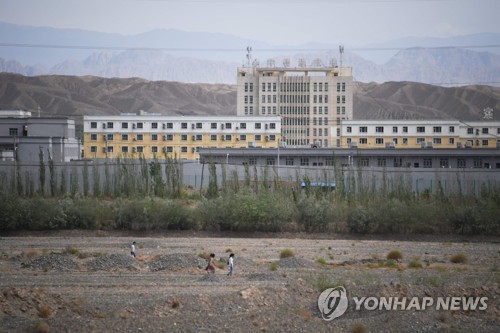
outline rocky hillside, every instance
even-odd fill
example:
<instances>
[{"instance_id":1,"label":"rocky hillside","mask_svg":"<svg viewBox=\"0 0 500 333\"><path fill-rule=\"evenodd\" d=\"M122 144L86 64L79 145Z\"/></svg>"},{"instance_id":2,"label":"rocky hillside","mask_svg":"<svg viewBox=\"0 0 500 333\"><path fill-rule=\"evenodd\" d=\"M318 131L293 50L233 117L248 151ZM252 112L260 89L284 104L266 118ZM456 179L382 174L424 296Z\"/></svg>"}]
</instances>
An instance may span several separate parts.
<instances>
[{"instance_id":1,"label":"rocky hillside","mask_svg":"<svg viewBox=\"0 0 500 333\"><path fill-rule=\"evenodd\" d=\"M138 78L119 79L88 76L79 77L69 76L43 76L29 77L16 74L0 73L0 109L22 109L36 111L39 106L43 115L57 115L72 116L117 114L125 112L135 112L139 110L166 115L236 115L236 86L221 84L192 84L164 81L150 81ZM359 119L441 119L481 120L483 108L500 109L500 88L488 86L469 86L448 88L412 82L390 82L381 84L356 82L354 89L354 118ZM500 121L500 112L496 112L495 119Z\"/></svg>"}]
</instances>

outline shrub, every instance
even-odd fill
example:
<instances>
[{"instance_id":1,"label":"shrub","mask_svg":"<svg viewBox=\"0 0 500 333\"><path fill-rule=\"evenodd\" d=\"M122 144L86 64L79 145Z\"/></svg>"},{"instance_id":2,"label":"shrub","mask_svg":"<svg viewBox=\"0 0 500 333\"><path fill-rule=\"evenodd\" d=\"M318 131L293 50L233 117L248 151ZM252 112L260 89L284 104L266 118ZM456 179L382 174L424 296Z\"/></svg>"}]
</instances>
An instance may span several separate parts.
<instances>
[{"instance_id":1,"label":"shrub","mask_svg":"<svg viewBox=\"0 0 500 333\"><path fill-rule=\"evenodd\" d=\"M49 326L46 322L40 321L36 321L35 324L34 331L37 333L49 333Z\"/></svg>"},{"instance_id":2,"label":"shrub","mask_svg":"<svg viewBox=\"0 0 500 333\"><path fill-rule=\"evenodd\" d=\"M421 268L423 267L421 262L413 260L408 263L408 267L411 268Z\"/></svg>"},{"instance_id":3,"label":"shrub","mask_svg":"<svg viewBox=\"0 0 500 333\"><path fill-rule=\"evenodd\" d=\"M45 305L41 305L37 308L39 317L44 318L48 318L52 315L53 311L52 310L49 306Z\"/></svg>"},{"instance_id":4,"label":"shrub","mask_svg":"<svg viewBox=\"0 0 500 333\"><path fill-rule=\"evenodd\" d=\"M366 333L368 332L367 328L364 324L360 323L356 323L352 325L351 332L354 333Z\"/></svg>"},{"instance_id":5,"label":"shrub","mask_svg":"<svg viewBox=\"0 0 500 333\"><path fill-rule=\"evenodd\" d=\"M463 253L458 253L452 256L451 255L450 261L453 263L459 263L464 264L468 262L468 257Z\"/></svg>"},{"instance_id":6,"label":"shrub","mask_svg":"<svg viewBox=\"0 0 500 333\"><path fill-rule=\"evenodd\" d=\"M327 265L327 263L325 259L320 257L321 258L318 258L314 261L322 265Z\"/></svg>"},{"instance_id":7,"label":"shrub","mask_svg":"<svg viewBox=\"0 0 500 333\"><path fill-rule=\"evenodd\" d=\"M272 262L270 265L270 270L272 271L276 271L278 268L279 267L277 263L276 262Z\"/></svg>"},{"instance_id":8,"label":"shrub","mask_svg":"<svg viewBox=\"0 0 500 333\"><path fill-rule=\"evenodd\" d=\"M387 255L387 259L394 260L400 260L404 257L403 256L401 252L402 251L396 250L391 250Z\"/></svg>"},{"instance_id":9,"label":"shrub","mask_svg":"<svg viewBox=\"0 0 500 333\"><path fill-rule=\"evenodd\" d=\"M78 255L79 254L79 250L75 247L69 245L64 249L63 253L68 254L74 255Z\"/></svg>"},{"instance_id":10,"label":"shrub","mask_svg":"<svg viewBox=\"0 0 500 333\"><path fill-rule=\"evenodd\" d=\"M295 255L294 251L292 249L286 248L280 251L280 259L286 258L289 257L294 257Z\"/></svg>"},{"instance_id":11,"label":"shrub","mask_svg":"<svg viewBox=\"0 0 500 333\"><path fill-rule=\"evenodd\" d=\"M171 307L175 309L175 308L179 308L180 306L180 301L176 299L174 299L173 301L172 299L171 306Z\"/></svg>"}]
</instances>

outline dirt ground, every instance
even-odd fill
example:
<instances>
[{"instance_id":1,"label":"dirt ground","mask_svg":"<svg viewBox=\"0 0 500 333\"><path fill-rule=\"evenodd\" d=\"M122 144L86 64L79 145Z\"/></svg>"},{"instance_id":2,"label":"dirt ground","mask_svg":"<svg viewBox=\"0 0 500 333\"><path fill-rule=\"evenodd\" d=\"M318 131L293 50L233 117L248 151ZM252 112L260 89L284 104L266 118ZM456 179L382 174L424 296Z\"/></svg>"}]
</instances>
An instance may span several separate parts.
<instances>
[{"instance_id":1,"label":"dirt ground","mask_svg":"<svg viewBox=\"0 0 500 333\"><path fill-rule=\"evenodd\" d=\"M484 332L500 332L500 239L425 239L406 240L371 239L346 239L337 235L255 235L244 237L190 233L154 235L122 234L101 231L91 232L66 232L19 234L0 237L0 332ZM409 297L487 297L487 310L438 310L430 306L424 310L380 310L356 309L352 297ZM345 314L330 321L324 320L318 308L318 298L323 289L342 285L348 292L349 306ZM207 274L202 256L214 252L220 266L214 275ZM228 278L225 265L230 252L235 254L235 275ZM388 262L387 255L391 250L399 250L404 258ZM280 260L280 251L291 248L296 256ZM468 262L451 263L450 257L463 253ZM137 259L130 258L130 244L133 240L137 242Z\"/></svg>"}]
</instances>

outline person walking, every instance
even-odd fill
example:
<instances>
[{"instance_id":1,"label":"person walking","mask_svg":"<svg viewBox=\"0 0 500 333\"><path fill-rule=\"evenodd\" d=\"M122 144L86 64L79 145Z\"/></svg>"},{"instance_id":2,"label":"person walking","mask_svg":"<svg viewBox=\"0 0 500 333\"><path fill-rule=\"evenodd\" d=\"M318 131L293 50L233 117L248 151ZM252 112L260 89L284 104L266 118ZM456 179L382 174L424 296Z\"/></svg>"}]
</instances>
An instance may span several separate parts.
<instances>
[{"instance_id":1,"label":"person walking","mask_svg":"<svg viewBox=\"0 0 500 333\"><path fill-rule=\"evenodd\" d=\"M232 276L234 273L234 253L231 253L228 260L228 271L227 276Z\"/></svg>"},{"instance_id":2,"label":"person walking","mask_svg":"<svg viewBox=\"0 0 500 333\"><path fill-rule=\"evenodd\" d=\"M135 247L136 242L134 240L131 245L131 256L134 258L136 258L136 245Z\"/></svg>"},{"instance_id":3,"label":"person walking","mask_svg":"<svg viewBox=\"0 0 500 333\"><path fill-rule=\"evenodd\" d=\"M212 273L213 275L215 272L215 254L213 253L212 252L207 260L207 266L205 270L206 270L208 274Z\"/></svg>"}]
</instances>

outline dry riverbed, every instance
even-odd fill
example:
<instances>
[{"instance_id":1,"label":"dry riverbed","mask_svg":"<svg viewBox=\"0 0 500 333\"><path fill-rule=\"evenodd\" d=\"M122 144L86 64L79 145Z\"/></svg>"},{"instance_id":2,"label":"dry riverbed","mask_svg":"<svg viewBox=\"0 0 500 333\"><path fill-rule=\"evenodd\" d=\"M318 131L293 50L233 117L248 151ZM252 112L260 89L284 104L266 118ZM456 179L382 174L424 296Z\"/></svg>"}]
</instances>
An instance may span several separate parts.
<instances>
[{"instance_id":1,"label":"dry riverbed","mask_svg":"<svg viewBox=\"0 0 500 333\"><path fill-rule=\"evenodd\" d=\"M171 235L126 235L109 232L78 232L74 231L37 234L19 234L0 237L0 332L483 332L500 332L500 240L493 238L482 240L473 239L369 240L350 240L324 235L313 236L289 235L280 238L260 237L241 237L190 233ZM402 298L481 297L487 301L487 309L471 311L460 310L437 310L433 305L425 309L397 310L357 310L353 297L397 297ZM318 297L323 289L342 285L348 292L349 306L345 314L330 321L324 320L318 308ZM204 269L205 262L200 255L214 252L220 266L214 275L208 275ZM225 263L230 252L234 252L236 273L233 277L226 276ZM386 257L391 250L399 250L404 258L389 262ZM137 241L137 259L130 258L130 242ZM292 249L296 256L280 259L280 253L285 248ZM451 263L450 258L461 253L467 262Z\"/></svg>"}]
</instances>

